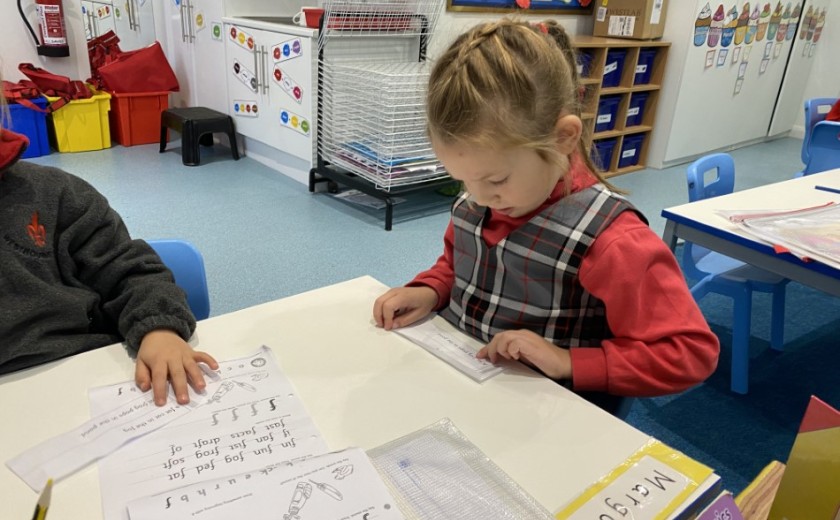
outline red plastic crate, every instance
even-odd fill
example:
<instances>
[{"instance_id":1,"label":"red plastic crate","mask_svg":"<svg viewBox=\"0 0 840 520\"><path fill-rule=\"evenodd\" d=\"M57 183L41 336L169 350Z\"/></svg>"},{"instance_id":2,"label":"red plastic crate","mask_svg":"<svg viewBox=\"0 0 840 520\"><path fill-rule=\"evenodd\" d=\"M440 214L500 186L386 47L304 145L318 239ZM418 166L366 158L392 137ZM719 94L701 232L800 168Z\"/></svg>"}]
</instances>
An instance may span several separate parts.
<instances>
[{"instance_id":1,"label":"red plastic crate","mask_svg":"<svg viewBox=\"0 0 840 520\"><path fill-rule=\"evenodd\" d=\"M124 93L111 93L111 110L109 114L112 138L123 146L158 143L160 139L161 117L161 112L167 109L169 92Z\"/></svg>"}]
</instances>

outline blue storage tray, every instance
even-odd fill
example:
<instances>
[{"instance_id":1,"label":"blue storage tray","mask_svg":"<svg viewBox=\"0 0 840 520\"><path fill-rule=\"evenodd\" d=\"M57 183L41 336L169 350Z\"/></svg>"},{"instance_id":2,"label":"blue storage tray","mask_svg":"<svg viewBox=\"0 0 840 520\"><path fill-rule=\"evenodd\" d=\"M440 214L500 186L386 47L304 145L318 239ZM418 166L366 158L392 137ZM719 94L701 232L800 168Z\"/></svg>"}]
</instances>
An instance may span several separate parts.
<instances>
[{"instance_id":1,"label":"blue storage tray","mask_svg":"<svg viewBox=\"0 0 840 520\"><path fill-rule=\"evenodd\" d=\"M617 138L611 138L594 141L593 143L592 152L591 151L593 162L604 171L609 170Z\"/></svg>"},{"instance_id":2,"label":"blue storage tray","mask_svg":"<svg viewBox=\"0 0 840 520\"><path fill-rule=\"evenodd\" d=\"M595 132L601 132L613 130L615 126L617 114L617 110L621 100L621 95L616 95L614 96L604 96L599 99L598 110L596 117Z\"/></svg>"},{"instance_id":3,"label":"blue storage tray","mask_svg":"<svg viewBox=\"0 0 840 520\"><path fill-rule=\"evenodd\" d=\"M16 103L10 103L8 106L11 118L8 125L3 126L17 133L25 135L29 140L29 145L20 158L32 158L50 154L50 146L47 131L46 114ZM41 108L45 108L49 102L43 97L29 99L32 103Z\"/></svg>"},{"instance_id":4,"label":"blue storage tray","mask_svg":"<svg viewBox=\"0 0 840 520\"><path fill-rule=\"evenodd\" d=\"M650 94L646 92L637 92L632 95L628 106L626 122L626 126L636 126L642 124L646 102Z\"/></svg>"},{"instance_id":5,"label":"blue storage tray","mask_svg":"<svg viewBox=\"0 0 840 520\"><path fill-rule=\"evenodd\" d=\"M634 77L634 85L646 84L650 83L654 60L657 52L657 49L641 49L639 53L638 63L637 64Z\"/></svg>"},{"instance_id":6,"label":"blue storage tray","mask_svg":"<svg viewBox=\"0 0 840 520\"><path fill-rule=\"evenodd\" d=\"M607 51L607 56L602 81L602 87L615 87L620 85L626 53L626 50L622 49L616 49Z\"/></svg>"},{"instance_id":7,"label":"blue storage tray","mask_svg":"<svg viewBox=\"0 0 840 520\"><path fill-rule=\"evenodd\" d=\"M618 161L618 168L622 168L637 165L639 161L642 146L645 136L644 134L625 135L621 148L621 154Z\"/></svg>"}]
</instances>

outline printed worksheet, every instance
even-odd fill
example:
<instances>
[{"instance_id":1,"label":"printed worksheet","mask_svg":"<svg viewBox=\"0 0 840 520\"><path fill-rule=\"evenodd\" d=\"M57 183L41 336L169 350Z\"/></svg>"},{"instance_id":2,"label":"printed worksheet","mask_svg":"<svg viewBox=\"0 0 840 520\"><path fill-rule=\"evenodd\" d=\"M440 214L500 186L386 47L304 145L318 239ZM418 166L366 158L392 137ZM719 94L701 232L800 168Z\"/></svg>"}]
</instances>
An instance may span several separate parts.
<instances>
[{"instance_id":1,"label":"printed worksheet","mask_svg":"<svg viewBox=\"0 0 840 520\"><path fill-rule=\"evenodd\" d=\"M437 315L431 317L420 321L410 326L394 330L399 334L420 346L474 380L481 382L494 376L503 371L503 367L492 363L485 359L479 359L474 356L482 346L480 342L460 331L443 318Z\"/></svg>"},{"instance_id":2,"label":"printed worksheet","mask_svg":"<svg viewBox=\"0 0 840 520\"><path fill-rule=\"evenodd\" d=\"M99 409L91 420L68 432L45 441L6 462L7 466L34 490L39 491L49 478L57 481L99 459L108 455L130 441L154 431L172 421L185 416L200 405L200 395L189 389L190 403L186 405L178 405L171 389L165 406L159 407L154 404L152 392L141 393L132 382L133 392L127 392L118 404ZM221 383L213 374L213 378L208 377L206 391L215 392Z\"/></svg>"},{"instance_id":3,"label":"printed worksheet","mask_svg":"<svg viewBox=\"0 0 840 520\"><path fill-rule=\"evenodd\" d=\"M131 520L178 520L189 518L204 520L226 520L230 519L273 520L282 518L286 520L400 520L404 518L366 454L359 448L349 449L291 462L274 464L258 470L178 488L169 492L131 502L128 506Z\"/></svg>"},{"instance_id":4,"label":"printed worksheet","mask_svg":"<svg viewBox=\"0 0 840 520\"><path fill-rule=\"evenodd\" d=\"M310 457L328 452L326 444L288 379L280 370L270 349L262 347L254 354L245 358L221 362L214 390L199 398L198 406L192 413L170 423L157 431L131 443L102 460L99 465L104 517L108 520L128 519L126 505L132 500L162 493L193 483L254 471L276 463ZM93 411L117 408L137 390L133 382L94 389L89 393Z\"/></svg>"}]
</instances>

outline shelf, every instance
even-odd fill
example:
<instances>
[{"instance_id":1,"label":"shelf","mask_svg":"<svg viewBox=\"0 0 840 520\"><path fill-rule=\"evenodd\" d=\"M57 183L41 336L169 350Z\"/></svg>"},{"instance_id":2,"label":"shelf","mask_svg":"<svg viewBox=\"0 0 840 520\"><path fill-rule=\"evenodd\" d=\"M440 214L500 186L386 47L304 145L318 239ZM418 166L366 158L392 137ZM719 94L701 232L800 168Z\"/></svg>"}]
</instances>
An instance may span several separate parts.
<instances>
[{"instance_id":1,"label":"shelf","mask_svg":"<svg viewBox=\"0 0 840 520\"><path fill-rule=\"evenodd\" d=\"M593 140L605 139L615 137L640 133L652 131L653 127L644 125L637 125L635 126L627 127L623 129L619 129L608 131L594 133L592 136Z\"/></svg>"},{"instance_id":2,"label":"shelf","mask_svg":"<svg viewBox=\"0 0 840 520\"><path fill-rule=\"evenodd\" d=\"M606 87L601 89L601 96L606 95L619 94L633 92L638 92L659 90L660 86L657 84L643 84L641 85L635 85L628 87Z\"/></svg>"},{"instance_id":3,"label":"shelf","mask_svg":"<svg viewBox=\"0 0 840 520\"><path fill-rule=\"evenodd\" d=\"M651 138L654 131L655 114L664 75L664 69L670 42L658 40L630 40L589 36L578 36L573 38L572 44L581 56L582 84L581 116L587 135L591 136L593 158L597 164L603 164L603 176L610 177L644 169ZM638 163L622 168L618 164ZM609 130L595 131L596 127L603 129L613 127Z\"/></svg>"}]
</instances>

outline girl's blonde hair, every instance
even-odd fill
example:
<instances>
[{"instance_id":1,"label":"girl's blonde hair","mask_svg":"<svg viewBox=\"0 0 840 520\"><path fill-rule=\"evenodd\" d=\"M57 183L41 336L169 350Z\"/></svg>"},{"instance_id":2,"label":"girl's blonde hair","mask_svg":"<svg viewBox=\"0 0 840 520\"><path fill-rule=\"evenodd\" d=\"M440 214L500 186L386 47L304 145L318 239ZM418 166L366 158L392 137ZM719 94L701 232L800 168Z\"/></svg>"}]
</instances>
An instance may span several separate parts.
<instances>
[{"instance_id":1,"label":"girl's blonde hair","mask_svg":"<svg viewBox=\"0 0 840 520\"><path fill-rule=\"evenodd\" d=\"M427 97L427 115L430 137L446 144L469 144L492 148L526 147L535 150L543 160L568 168L568 159L557 151L556 123L561 115L570 114L581 117L580 86L576 65L576 54L563 27L552 20L533 25L509 17L497 21L480 24L459 36L437 61L431 72ZM598 179L608 186L590 157L589 138L585 129L577 148L582 160Z\"/></svg>"}]
</instances>

